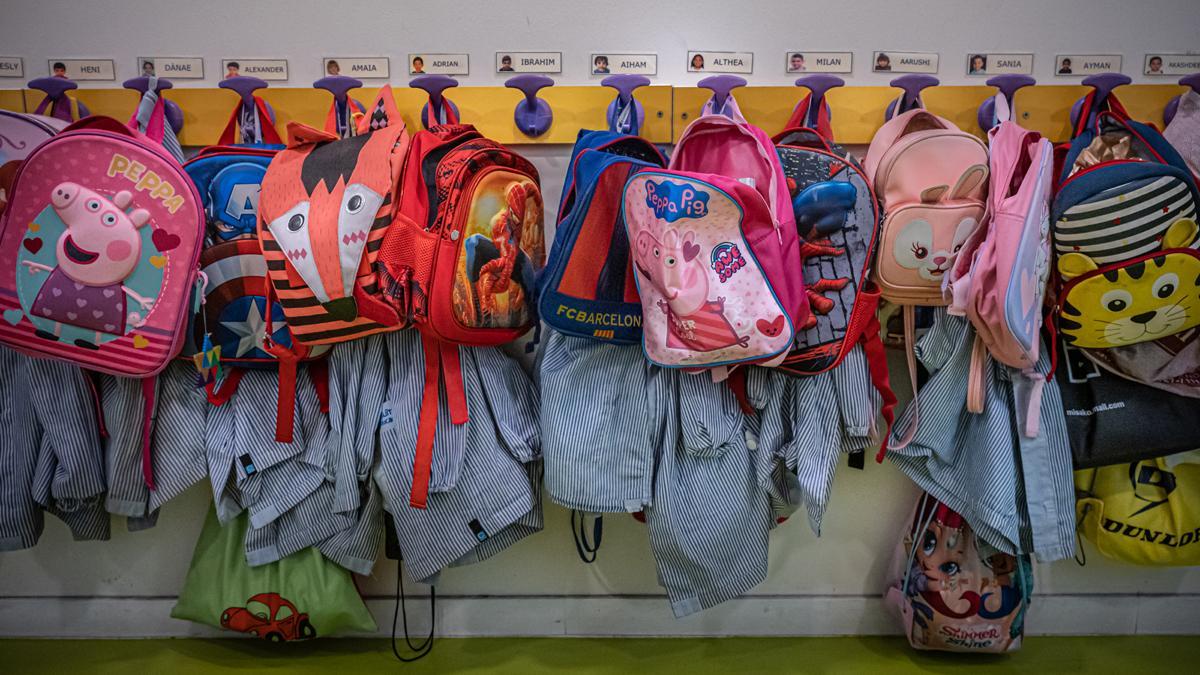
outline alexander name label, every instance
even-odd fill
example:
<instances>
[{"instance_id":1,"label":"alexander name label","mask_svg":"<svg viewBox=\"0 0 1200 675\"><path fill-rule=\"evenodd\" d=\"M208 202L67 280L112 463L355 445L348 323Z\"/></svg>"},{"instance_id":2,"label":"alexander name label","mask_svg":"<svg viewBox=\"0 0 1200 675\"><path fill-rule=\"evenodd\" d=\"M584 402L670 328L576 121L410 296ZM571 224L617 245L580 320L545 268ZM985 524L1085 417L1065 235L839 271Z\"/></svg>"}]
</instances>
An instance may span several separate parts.
<instances>
[{"instance_id":1,"label":"alexander name label","mask_svg":"<svg viewBox=\"0 0 1200 675\"><path fill-rule=\"evenodd\" d=\"M51 75L55 75L55 64L65 65L65 76L73 80L93 80L110 81L115 80L115 68L114 61L110 59L99 60L93 59L48 59L48 68Z\"/></svg>"},{"instance_id":2,"label":"alexander name label","mask_svg":"<svg viewBox=\"0 0 1200 675\"><path fill-rule=\"evenodd\" d=\"M438 53L428 54L409 53L408 58L408 71L410 75L433 74L456 75L469 75L469 54Z\"/></svg>"},{"instance_id":3,"label":"alexander name label","mask_svg":"<svg viewBox=\"0 0 1200 675\"><path fill-rule=\"evenodd\" d=\"M652 53L632 53L594 52L590 55L589 67L593 75L624 74L633 74L653 76L657 74L657 55Z\"/></svg>"},{"instance_id":4,"label":"alexander name label","mask_svg":"<svg viewBox=\"0 0 1200 675\"><path fill-rule=\"evenodd\" d=\"M146 74L147 63L151 66L152 72L156 75L176 79L202 79L204 75L203 59L198 57L175 57L151 56L138 58L138 75Z\"/></svg>"},{"instance_id":5,"label":"alexander name label","mask_svg":"<svg viewBox=\"0 0 1200 675\"><path fill-rule=\"evenodd\" d=\"M562 57L561 52L496 52L496 72L501 73L515 72L534 73L560 73Z\"/></svg>"},{"instance_id":6,"label":"alexander name label","mask_svg":"<svg viewBox=\"0 0 1200 675\"><path fill-rule=\"evenodd\" d=\"M927 73L931 74L937 73L939 64L939 54L933 53L887 51L875 51L872 69L876 72Z\"/></svg>"},{"instance_id":7,"label":"alexander name label","mask_svg":"<svg viewBox=\"0 0 1200 675\"><path fill-rule=\"evenodd\" d=\"M223 77L229 76L229 66L235 63L239 65L237 74L258 77L264 80L273 81L288 81L288 62L283 59L227 59L222 61Z\"/></svg>"},{"instance_id":8,"label":"alexander name label","mask_svg":"<svg viewBox=\"0 0 1200 675\"><path fill-rule=\"evenodd\" d=\"M688 55L687 68L689 72L712 72L750 74L753 70L753 52L698 51L690 51Z\"/></svg>"},{"instance_id":9,"label":"alexander name label","mask_svg":"<svg viewBox=\"0 0 1200 675\"><path fill-rule=\"evenodd\" d=\"M365 79L379 78L384 79L390 77L390 63L388 57L328 57L323 60L322 64L325 75L342 75Z\"/></svg>"},{"instance_id":10,"label":"alexander name label","mask_svg":"<svg viewBox=\"0 0 1200 675\"><path fill-rule=\"evenodd\" d=\"M9 78L19 78L24 77L23 60L19 57L0 57L0 77Z\"/></svg>"}]
</instances>

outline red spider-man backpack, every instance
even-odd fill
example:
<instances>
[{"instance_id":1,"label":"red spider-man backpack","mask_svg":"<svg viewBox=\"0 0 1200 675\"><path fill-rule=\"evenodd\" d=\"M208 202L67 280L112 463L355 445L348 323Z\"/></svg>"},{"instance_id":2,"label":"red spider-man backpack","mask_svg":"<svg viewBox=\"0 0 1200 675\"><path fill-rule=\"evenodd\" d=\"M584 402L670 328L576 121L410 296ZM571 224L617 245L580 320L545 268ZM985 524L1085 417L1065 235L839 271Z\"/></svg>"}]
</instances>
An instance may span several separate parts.
<instances>
[{"instance_id":1,"label":"red spider-man backpack","mask_svg":"<svg viewBox=\"0 0 1200 675\"><path fill-rule=\"evenodd\" d=\"M440 125L414 135L403 174L399 212L383 241L377 263L384 298L422 332L426 366L425 388L421 411L411 504L422 509L426 498L437 414L439 379L444 380L453 424L464 424L468 418L458 357L458 345L477 346L499 345L516 339L538 324L536 279L545 263L543 207L537 170L529 161L500 144L483 137L471 125Z\"/></svg>"}]
</instances>

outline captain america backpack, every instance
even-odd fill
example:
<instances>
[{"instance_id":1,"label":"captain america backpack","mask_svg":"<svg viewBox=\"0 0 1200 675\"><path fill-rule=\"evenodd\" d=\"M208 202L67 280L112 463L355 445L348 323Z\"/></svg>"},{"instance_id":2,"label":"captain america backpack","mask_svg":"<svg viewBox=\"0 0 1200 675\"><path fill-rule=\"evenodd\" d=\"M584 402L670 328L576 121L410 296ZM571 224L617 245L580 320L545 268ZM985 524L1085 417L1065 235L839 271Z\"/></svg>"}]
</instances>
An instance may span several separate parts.
<instances>
[{"instance_id":1,"label":"captain america backpack","mask_svg":"<svg viewBox=\"0 0 1200 675\"><path fill-rule=\"evenodd\" d=\"M619 344L635 344L641 339L642 308L634 279L629 243L623 218L622 203L624 185L631 174L643 168L664 168L667 161L653 144L643 138L607 131L581 130L571 156L567 179L560 202L558 223L546 267L539 279L539 314L549 327L563 334Z\"/></svg>"}]
</instances>

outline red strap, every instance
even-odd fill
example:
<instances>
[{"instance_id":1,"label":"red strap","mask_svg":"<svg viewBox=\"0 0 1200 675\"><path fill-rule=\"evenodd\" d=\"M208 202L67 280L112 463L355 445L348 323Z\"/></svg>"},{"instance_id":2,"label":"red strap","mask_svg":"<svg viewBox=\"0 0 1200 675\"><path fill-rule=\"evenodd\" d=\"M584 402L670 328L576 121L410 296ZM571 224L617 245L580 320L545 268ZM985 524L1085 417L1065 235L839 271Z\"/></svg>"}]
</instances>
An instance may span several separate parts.
<instances>
[{"instance_id":1,"label":"red strap","mask_svg":"<svg viewBox=\"0 0 1200 675\"><path fill-rule=\"evenodd\" d=\"M297 383L298 359L294 358L279 358L279 379L275 441L282 443L291 443L293 439L293 431L295 416L295 395Z\"/></svg>"},{"instance_id":2,"label":"red strap","mask_svg":"<svg viewBox=\"0 0 1200 675\"><path fill-rule=\"evenodd\" d=\"M436 338L423 334L421 336L425 362L424 388L419 415L418 433L415 454L410 502L413 508L426 509L431 471L433 447L437 423L439 384L439 373L441 369L441 351Z\"/></svg>"},{"instance_id":3,"label":"red strap","mask_svg":"<svg viewBox=\"0 0 1200 675\"><path fill-rule=\"evenodd\" d=\"M210 382L206 387L206 395L209 403L215 406L221 406L228 402L236 392L239 384L244 374L243 370L236 368L230 368L226 376L218 387L216 382Z\"/></svg>"},{"instance_id":4,"label":"red strap","mask_svg":"<svg viewBox=\"0 0 1200 675\"><path fill-rule=\"evenodd\" d=\"M890 386L886 355L881 336L881 327L876 313L872 311L862 334L861 339L872 383L881 396L882 404L880 413L885 422L886 428L881 447L876 457L878 464L882 462L893 427L895 415L894 411L898 401Z\"/></svg>"},{"instance_id":5,"label":"red strap","mask_svg":"<svg viewBox=\"0 0 1200 675\"><path fill-rule=\"evenodd\" d=\"M458 346L447 342L439 342L441 365L441 373L446 386L447 398L453 424L460 425L468 423L468 413L459 352Z\"/></svg>"},{"instance_id":6,"label":"red strap","mask_svg":"<svg viewBox=\"0 0 1200 675\"><path fill-rule=\"evenodd\" d=\"M754 414L755 410L748 400L747 389L746 370L743 368L737 368L731 372L726 380L727 385L734 395L742 412L747 415Z\"/></svg>"},{"instance_id":7,"label":"red strap","mask_svg":"<svg viewBox=\"0 0 1200 675\"><path fill-rule=\"evenodd\" d=\"M237 143L239 139L235 140L235 136L237 128L237 124L241 109L240 101L233 109L228 121L217 142L218 145L231 145Z\"/></svg>"},{"instance_id":8,"label":"red strap","mask_svg":"<svg viewBox=\"0 0 1200 675\"><path fill-rule=\"evenodd\" d=\"M256 96L252 99L258 113L260 129L263 143L278 144L284 144L272 122L264 100ZM227 123L218 140L218 145L227 145L240 143L240 138L235 137L241 110L242 104L240 101L234 108Z\"/></svg>"},{"instance_id":9,"label":"red strap","mask_svg":"<svg viewBox=\"0 0 1200 675\"><path fill-rule=\"evenodd\" d=\"M329 414L329 394L328 361L324 359L309 362L308 371L310 379L316 391L318 398L321 412L325 414Z\"/></svg>"},{"instance_id":10,"label":"red strap","mask_svg":"<svg viewBox=\"0 0 1200 675\"><path fill-rule=\"evenodd\" d=\"M142 441L142 465L144 481L149 490L154 491L155 487L152 452L150 440L153 422L153 415L156 396L157 377L148 377L141 380L143 399Z\"/></svg>"},{"instance_id":11,"label":"red strap","mask_svg":"<svg viewBox=\"0 0 1200 675\"><path fill-rule=\"evenodd\" d=\"M833 137L829 110L823 101L818 112L815 128L807 122L812 101L812 95L808 94L797 105L785 126L785 130L800 128L811 128L819 134L825 141L832 141Z\"/></svg>"}]
</instances>

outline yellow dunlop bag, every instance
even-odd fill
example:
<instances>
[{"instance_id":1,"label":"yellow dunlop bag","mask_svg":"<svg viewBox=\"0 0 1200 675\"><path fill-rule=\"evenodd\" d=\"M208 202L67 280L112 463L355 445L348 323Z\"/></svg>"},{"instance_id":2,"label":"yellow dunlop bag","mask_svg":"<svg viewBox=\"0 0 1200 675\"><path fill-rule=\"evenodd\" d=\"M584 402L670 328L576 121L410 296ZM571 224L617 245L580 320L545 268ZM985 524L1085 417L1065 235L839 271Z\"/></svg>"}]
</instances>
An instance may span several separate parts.
<instances>
[{"instance_id":1,"label":"yellow dunlop bag","mask_svg":"<svg viewBox=\"0 0 1200 675\"><path fill-rule=\"evenodd\" d=\"M1079 530L1104 554L1111 558L1138 565L1177 566L1200 565L1200 451L1192 451L1163 457L1076 471L1075 480L1077 498L1076 509Z\"/></svg>"}]
</instances>

